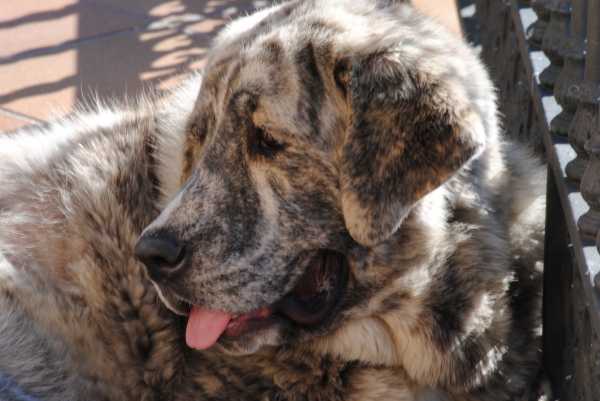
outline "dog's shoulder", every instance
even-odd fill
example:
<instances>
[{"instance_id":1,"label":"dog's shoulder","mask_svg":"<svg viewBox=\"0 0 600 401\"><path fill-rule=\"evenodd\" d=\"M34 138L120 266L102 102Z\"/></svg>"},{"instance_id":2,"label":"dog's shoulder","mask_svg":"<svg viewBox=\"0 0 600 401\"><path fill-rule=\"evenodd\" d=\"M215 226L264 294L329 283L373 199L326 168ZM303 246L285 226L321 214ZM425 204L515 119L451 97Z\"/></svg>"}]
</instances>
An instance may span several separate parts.
<instances>
[{"instance_id":1,"label":"dog's shoulder","mask_svg":"<svg viewBox=\"0 0 600 401\"><path fill-rule=\"evenodd\" d=\"M180 185L184 131L201 78L195 76L169 98L160 98L150 92L137 99L99 103L82 108L73 115L42 126L23 129L0 136L0 313L3 323L0 328L0 371L31 395L48 400L75 399L125 399L137 396L129 390L124 394L122 387L141 388L139 374L121 369L139 359L134 352L152 355L148 333L176 336L165 329L173 320L154 300L156 295L146 281L143 266L132 258L132 249L139 233L156 215ZM168 346L153 346L159 360L165 358ZM116 382L111 376L116 371L123 371ZM168 370L171 364L160 362Z\"/></svg>"}]
</instances>

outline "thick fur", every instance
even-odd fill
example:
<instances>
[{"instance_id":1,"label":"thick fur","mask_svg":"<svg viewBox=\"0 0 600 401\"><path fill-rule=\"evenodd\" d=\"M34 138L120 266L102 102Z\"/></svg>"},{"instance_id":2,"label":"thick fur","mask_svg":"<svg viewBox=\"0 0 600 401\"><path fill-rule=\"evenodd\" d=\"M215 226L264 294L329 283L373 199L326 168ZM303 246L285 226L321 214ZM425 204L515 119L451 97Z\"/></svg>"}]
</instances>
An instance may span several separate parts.
<instances>
[{"instance_id":1,"label":"thick fur","mask_svg":"<svg viewBox=\"0 0 600 401\"><path fill-rule=\"evenodd\" d=\"M312 0L284 3L234 22L216 40L203 73L163 100L147 96L141 101L97 107L95 111L0 138L0 371L29 394L45 400L207 400L242 399L282 400L532 400L540 398L538 326L545 180L543 170L526 152L500 140L493 88L485 71L467 46L402 2ZM185 319L167 308L179 300L230 313L247 313L273 304L294 287L317 252L325 248L344 254L350 274L340 299L326 319L313 325L276 324L200 352L185 346ZM185 271L176 278L152 283L132 252L143 230L146 236L161 231L189 245ZM277 149L264 147L264 134Z\"/></svg>"}]
</instances>

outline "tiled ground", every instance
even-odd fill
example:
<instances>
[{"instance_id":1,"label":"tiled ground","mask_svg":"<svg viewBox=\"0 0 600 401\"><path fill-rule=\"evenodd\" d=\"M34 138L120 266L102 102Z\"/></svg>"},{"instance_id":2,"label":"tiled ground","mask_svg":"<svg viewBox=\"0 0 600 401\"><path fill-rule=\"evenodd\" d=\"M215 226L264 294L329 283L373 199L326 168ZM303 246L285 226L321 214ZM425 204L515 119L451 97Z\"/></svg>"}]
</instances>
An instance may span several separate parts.
<instances>
[{"instance_id":1,"label":"tiled ground","mask_svg":"<svg viewBox=\"0 0 600 401\"><path fill-rule=\"evenodd\" d=\"M160 91L172 86L190 69L202 68L202 59L211 40L228 19L266 5L272 0L6 0L0 0L0 132L49 120L53 115L70 113L78 102L89 98L93 94L103 97L136 93L147 83L153 83ZM461 32L455 0L415 0L416 6L448 26L457 34Z\"/></svg>"}]
</instances>

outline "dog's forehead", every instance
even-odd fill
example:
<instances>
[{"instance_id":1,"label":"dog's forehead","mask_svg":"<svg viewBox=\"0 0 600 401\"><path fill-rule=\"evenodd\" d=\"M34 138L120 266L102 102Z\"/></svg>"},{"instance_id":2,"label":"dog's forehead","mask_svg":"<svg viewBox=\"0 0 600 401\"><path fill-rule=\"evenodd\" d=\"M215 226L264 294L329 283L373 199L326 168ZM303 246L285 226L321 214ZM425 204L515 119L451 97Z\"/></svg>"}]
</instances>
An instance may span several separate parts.
<instances>
[{"instance_id":1,"label":"dog's forehead","mask_svg":"<svg viewBox=\"0 0 600 401\"><path fill-rule=\"evenodd\" d=\"M214 73L223 75L223 65L242 64L250 74L260 76L262 71L267 70L281 72L286 69L292 71L297 66L296 59L309 42L321 55L332 50L331 43L339 40L349 28L341 23L345 18L335 13L335 2L325 2L318 13L306 2L293 1L274 6L252 15L235 20L224 29L214 41L212 50L208 55L205 77Z\"/></svg>"},{"instance_id":2,"label":"dog's forehead","mask_svg":"<svg viewBox=\"0 0 600 401\"><path fill-rule=\"evenodd\" d=\"M296 114L310 104L316 107L325 100L329 81L333 82L333 66L323 60L330 61L333 55L327 53L327 45L322 41L314 41L306 37L293 41L276 31L237 49L226 56L214 60L205 71L203 91L209 92L211 96L204 96L204 106L210 105L215 111L214 115L218 120L234 111L244 114L248 109L252 109L254 123L264 128L280 124L289 125Z\"/></svg>"},{"instance_id":3,"label":"dog's forehead","mask_svg":"<svg viewBox=\"0 0 600 401\"><path fill-rule=\"evenodd\" d=\"M246 42L235 44L224 44L222 49L217 47L213 52L213 57L209 61L204 73L205 82L214 85L226 86L229 91L234 92L240 90L262 94L268 93L268 88L279 85L289 76L297 73L298 66L295 60L306 44L310 43L313 47L317 44L307 35L300 36L292 29L281 27L275 31L250 39Z\"/></svg>"}]
</instances>

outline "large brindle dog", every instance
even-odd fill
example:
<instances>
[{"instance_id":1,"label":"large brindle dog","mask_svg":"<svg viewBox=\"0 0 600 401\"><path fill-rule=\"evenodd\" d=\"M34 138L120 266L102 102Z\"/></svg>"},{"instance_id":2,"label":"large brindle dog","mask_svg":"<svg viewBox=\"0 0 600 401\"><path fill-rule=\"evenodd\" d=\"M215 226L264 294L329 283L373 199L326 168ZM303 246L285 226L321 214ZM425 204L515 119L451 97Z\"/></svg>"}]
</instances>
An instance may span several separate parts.
<instances>
[{"instance_id":1,"label":"large brindle dog","mask_svg":"<svg viewBox=\"0 0 600 401\"><path fill-rule=\"evenodd\" d=\"M99 105L94 110L42 127L17 132L0 138L0 338L0 395L6 399L83 400L532 400L545 398L538 339L544 180L543 170L527 153L500 139L494 91L486 72L469 47L401 1L309 0L283 3L231 23L215 41L203 73L166 98L147 97L127 104Z\"/></svg>"}]
</instances>

